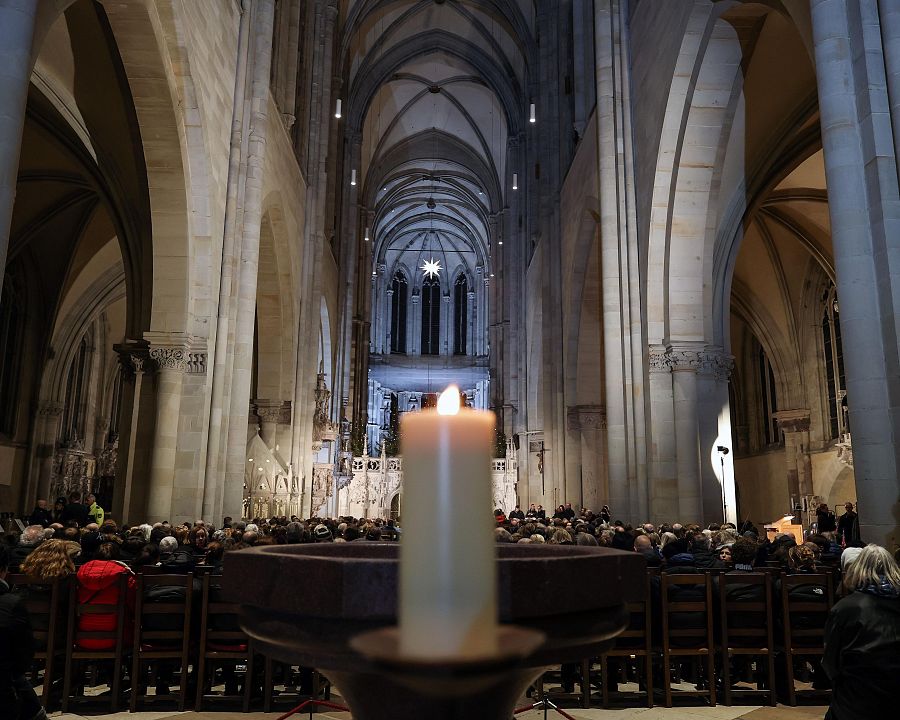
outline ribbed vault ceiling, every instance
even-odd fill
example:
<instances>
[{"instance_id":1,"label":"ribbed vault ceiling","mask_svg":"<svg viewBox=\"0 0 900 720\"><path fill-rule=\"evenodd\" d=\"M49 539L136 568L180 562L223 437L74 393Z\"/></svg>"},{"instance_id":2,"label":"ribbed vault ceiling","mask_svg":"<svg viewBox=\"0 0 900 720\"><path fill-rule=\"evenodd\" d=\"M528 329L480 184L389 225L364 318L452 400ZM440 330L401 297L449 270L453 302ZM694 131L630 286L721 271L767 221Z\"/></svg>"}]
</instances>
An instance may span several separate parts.
<instances>
[{"instance_id":1,"label":"ribbed vault ceiling","mask_svg":"<svg viewBox=\"0 0 900 720\"><path fill-rule=\"evenodd\" d=\"M414 1L358 0L344 3L340 17L345 19L342 37L341 61L347 137L359 137L360 153L354 164L361 181L360 201L368 212L373 264L392 266L401 258L407 267L421 265L420 255L442 255L444 268L463 262L471 270L480 265L488 275L491 265L490 217L501 210L509 188L508 141L522 130L528 115L529 58L534 55L533 10L530 0L430 0Z\"/></svg>"}]
</instances>

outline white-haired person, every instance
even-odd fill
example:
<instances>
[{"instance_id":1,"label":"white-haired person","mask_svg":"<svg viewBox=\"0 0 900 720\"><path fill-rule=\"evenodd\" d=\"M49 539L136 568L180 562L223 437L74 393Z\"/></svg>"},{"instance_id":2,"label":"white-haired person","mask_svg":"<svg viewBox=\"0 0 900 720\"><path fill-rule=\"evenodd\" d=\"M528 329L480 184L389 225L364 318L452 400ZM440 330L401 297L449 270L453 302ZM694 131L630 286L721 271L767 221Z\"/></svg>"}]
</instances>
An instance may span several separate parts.
<instances>
[{"instance_id":1,"label":"white-haired person","mask_svg":"<svg viewBox=\"0 0 900 720\"><path fill-rule=\"evenodd\" d=\"M833 694L826 720L867 720L891 715L897 703L894 684L900 676L900 568L889 551L879 545L869 544L845 567L842 584L846 595L831 609L825 630L825 648L822 665L832 682Z\"/></svg>"}]
</instances>

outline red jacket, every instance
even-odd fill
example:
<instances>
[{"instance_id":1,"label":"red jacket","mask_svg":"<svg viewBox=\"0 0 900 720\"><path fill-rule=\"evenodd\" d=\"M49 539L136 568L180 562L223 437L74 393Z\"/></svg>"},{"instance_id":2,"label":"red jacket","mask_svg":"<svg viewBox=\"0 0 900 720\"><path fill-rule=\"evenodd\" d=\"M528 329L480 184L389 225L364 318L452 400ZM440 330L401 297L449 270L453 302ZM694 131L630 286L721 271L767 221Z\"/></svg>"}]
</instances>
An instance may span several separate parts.
<instances>
[{"instance_id":1,"label":"red jacket","mask_svg":"<svg viewBox=\"0 0 900 720\"><path fill-rule=\"evenodd\" d=\"M125 566L115 561L103 560L93 560L86 563L78 570L77 579L79 584L77 592L79 604L87 603L117 606L121 601L117 580L123 573L128 575L125 603L125 625L124 645L131 646L133 639L133 628L136 581L133 572ZM116 613L80 615L78 621L78 629L82 631L109 632L116 630ZM87 638L78 642L78 648L86 650L107 650L115 647L114 639L97 639Z\"/></svg>"}]
</instances>

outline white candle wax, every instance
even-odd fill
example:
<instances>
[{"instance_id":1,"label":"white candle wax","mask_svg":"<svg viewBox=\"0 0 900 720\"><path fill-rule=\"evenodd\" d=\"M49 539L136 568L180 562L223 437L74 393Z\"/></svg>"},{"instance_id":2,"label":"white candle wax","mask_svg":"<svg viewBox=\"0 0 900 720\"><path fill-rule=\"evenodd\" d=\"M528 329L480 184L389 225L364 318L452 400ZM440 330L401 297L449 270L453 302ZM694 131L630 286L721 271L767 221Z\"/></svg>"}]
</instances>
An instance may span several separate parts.
<instances>
[{"instance_id":1,"label":"white candle wax","mask_svg":"<svg viewBox=\"0 0 900 720\"><path fill-rule=\"evenodd\" d=\"M492 499L490 469L494 436L495 415L491 412L462 409L456 414L441 414L435 409L406 414L401 420L401 438L404 473L399 612L400 644L402 654L427 658L480 656L496 652L497 615L495 547L491 509ZM458 390L452 387L446 392L455 394L458 405Z\"/></svg>"}]
</instances>

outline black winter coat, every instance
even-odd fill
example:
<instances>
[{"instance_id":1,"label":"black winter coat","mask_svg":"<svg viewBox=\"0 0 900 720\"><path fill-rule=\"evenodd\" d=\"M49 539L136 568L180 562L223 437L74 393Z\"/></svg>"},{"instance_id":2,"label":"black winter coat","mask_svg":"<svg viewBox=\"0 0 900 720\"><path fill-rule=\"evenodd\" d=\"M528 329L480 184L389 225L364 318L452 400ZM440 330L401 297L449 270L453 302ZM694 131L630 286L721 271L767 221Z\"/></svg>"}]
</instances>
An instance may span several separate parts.
<instances>
[{"instance_id":1,"label":"black winter coat","mask_svg":"<svg viewBox=\"0 0 900 720\"><path fill-rule=\"evenodd\" d=\"M27 610L19 597L10 591L9 585L0 579L0 683L25 673L31 664L34 652L32 628Z\"/></svg>"},{"instance_id":2,"label":"black winter coat","mask_svg":"<svg viewBox=\"0 0 900 720\"><path fill-rule=\"evenodd\" d=\"M825 631L825 648L822 664L833 685L833 694L826 720L868 720L895 716L897 699L896 690L897 679L900 675L900 599L875 595L864 592L855 592L836 603L830 612Z\"/></svg>"}]
</instances>

